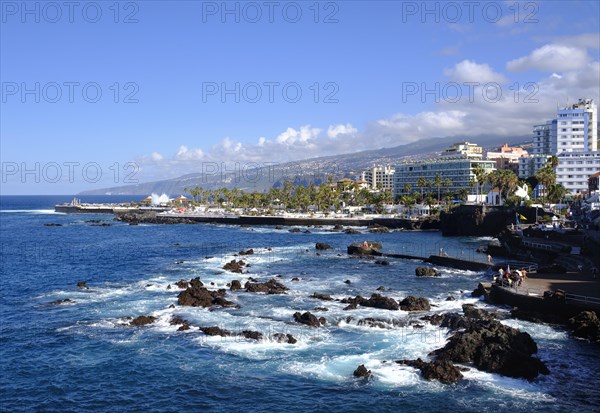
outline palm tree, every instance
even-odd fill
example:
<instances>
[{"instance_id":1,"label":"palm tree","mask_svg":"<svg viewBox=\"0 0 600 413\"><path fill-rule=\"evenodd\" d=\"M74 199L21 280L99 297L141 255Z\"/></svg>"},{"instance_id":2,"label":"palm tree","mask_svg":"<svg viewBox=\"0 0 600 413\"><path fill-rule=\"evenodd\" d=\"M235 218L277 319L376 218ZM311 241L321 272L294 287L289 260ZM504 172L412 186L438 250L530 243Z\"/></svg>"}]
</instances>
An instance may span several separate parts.
<instances>
[{"instance_id":1,"label":"palm tree","mask_svg":"<svg viewBox=\"0 0 600 413\"><path fill-rule=\"evenodd\" d=\"M417 181L417 186L420 187L421 191L421 202L423 199L423 190L426 185L427 187L427 182L425 178L423 177L419 177Z\"/></svg>"},{"instance_id":2,"label":"palm tree","mask_svg":"<svg viewBox=\"0 0 600 413\"><path fill-rule=\"evenodd\" d=\"M552 203L556 203L560 202L560 200L566 196L568 192L566 188L565 188L560 184L552 184L548 189L547 196L548 200Z\"/></svg>"},{"instance_id":3,"label":"palm tree","mask_svg":"<svg viewBox=\"0 0 600 413\"><path fill-rule=\"evenodd\" d=\"M438 206L440 203L440 191L442 184L443 181L441 176L440 174L436 174L434 181L434 184L437 188L437 195Z\"/></svg>"}]
</instances>

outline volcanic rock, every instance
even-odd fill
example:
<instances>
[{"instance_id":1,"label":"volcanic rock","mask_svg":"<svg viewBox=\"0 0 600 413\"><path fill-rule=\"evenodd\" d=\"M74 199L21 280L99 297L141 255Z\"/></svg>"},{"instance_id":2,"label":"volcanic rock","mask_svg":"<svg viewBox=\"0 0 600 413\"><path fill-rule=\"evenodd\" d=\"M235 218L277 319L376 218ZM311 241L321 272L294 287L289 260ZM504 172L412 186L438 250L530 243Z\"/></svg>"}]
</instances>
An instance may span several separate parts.
<instances>
[{"instance_id":1,"label":"volcanic rock","mask_svg":"<svg viewBox=\"0 0 600 413\"><path fill-rule=\"evenodd\" d=\"M408 296L404 300L400 302L400 309L404 311L430 311L430 304L427 298L421 297Z\"/></svg>"},{"instance_id":2,"label":"volcanic rock","mask_svg":"<svg viewBox=\"0 0 600 413\"><path fill-rule=\"evenodd\" d=\"M476 320L464 330L453 335L444 347L433 352L439 361L448 361L460 363L473 363L478 369L511 377L533 380L539 374L549 374L548 369L544 363L531 355L537 352L537 346L529 334L504 325L495 320Z\"/></svg>"},{"instance_id":3,"label":"volcanic rock","mask_svg":"<svg viewBox=\"0 0 600 413\"><path fill-rule=\"evenodd\" d=\"M142 326L153 323L157 318L153 316L139 316L132 320L130 323L131 326Z\"/></svg>"},{"instance_id":4,"label":"volcanic rock","mask_svg":"<svg viewBox=\"0 0 600 413\"><path fill-rule=\"evenodd\" d=\"M568 325L574 336L588 339L593 342L600 342L600 320L594 311L584 311L576 316L568 320Z\"/></svg>"},{"instance_id":5,"label":"volcanic rock","mask_svg":"<svg viewBox=\"0 0 600 413\"><path fill-rule=\"evenodd\" d=\"M274 340L280 343L294 344L297 343L297 339L290 334L279 333L275 333L272 337Z\"/></svg>"},{"instance_id":6,"label":"volcanic rock","mask_svg":"<svg viewBox=\"0 0 600 413\"><path fill-rule=\"evenodd\" d=\"M324 243L318 242L315 245L316 250L328 250L333 248L329 245Z\"/></svg>"},{"instance_id":7,"label":"volcanic rock","mask_svg":"<svg viewBox=\"0 0 600 413\"><path fill-rule=\"evenodd\" d=\"M254 254L254 250L253 249L250 249L246 250L242 250L238 252L238 254L244 256L248 255L252 255Z\"/></svg>"},{"instance_id":8,"label":"volcanic rock","mask_svg":"<svg viewBox=\"0 0 600 413\"><path fill-rule=\"evenodd\" d=\"M222 268L225 270L236 273L243 273L243 269L246 265L246 263L245 262L241 260L237 261L235 259L225 264Z\"/></svg>"},{"instance_id":9,"label":"volcanic rock","mask_svg":"<svg viewBox=\"0 0 600 413\"><path fill-rule=\"evenodd\" d=\"M301 324L304 324L313 327L320 327L321 325L321 321L315 316L312 313L308 312L303 313L297 312L293 315L295 321Z\"/></svg>"},{"instance_id":10,"label":"volcanic rock","mask_svg":"<svg viewBox=\"0 0 600 413\"><path fill-rule=\"evenodd\" d=\"M259 293L258 292L270 294L284 294L288 289L287 287L273 279L263 283L257 282L252 282L248 281L244 286L247 292Z\"/></svg>"},{"instance_id":11,"label":"volcanic rock","mask_svg":"<svg viewBox=\"0 0 600 413\"><path fill-rule=\"evenodd\" d=\"M420 370L423 377L427 380L437 380L443 383L448 384L456 383L458 381L463 378L463 376L458 368L449 361L447 360L438 360L431 362L425 362L419 358L416 360L404 360L396 361L398 364L411 366Z\"/></svg>"},{"instance_id":12,"label":"volcanic rock","mask_svg":"<svg viewBox=\"0 0 600 413\"><path fill-rule=\"evenodd\" d=\"M230 289L232 291L236 291L242 289L241 282L238 280L234 280L231 282Z\"/></svg>"},{"instance_id":13,"label":"volcanic rock","mask_svg":"<svg viewBox=\"0 0 600 413\"><path fill-rule=\"evenodd\" d=\"M417 277L436 277L440 276L439 272L435 269L430 267L417 267L415 271Z\"/></svg>"},{"instance_id":14,"label":"volcanic rock","mask_svg":"<svg viewBox=\"0 0 600 413\"><path fill-rule=\"evenodd\" d=\"M353 373L354 377L361 378L367 378L371 376L371 371L367 369L364 365L365 364L360 364Z\"/></svg>"},{"instance_id":15,"label":"volcanic rock","mask_svg":"<svg viewBox=\"0 0 600 413\"><path fill-rule=\"evenodd\" d=\"M199 330L201 331L205 334L211 336L219 336L223 337L232 335L231 334L231 332L227 330L224 330L216 326L211 326L213 327L200 327Z\"/></svg>"},{"instance_id":16,"label":"volcanic rock","mask_svg":"<svg viewBox=\"0 0 600 413\"><path fill-rule=\"evenodd\" d=\"M76 286L79 288L84 289L89 289L89 288L86 283L85 281L79 281L81 282L77 282Z\"/></svg>"},{"instance_id":17,"label":"volcanic rock","mask_svg":"<svg viewBox=\"0 0 600 413\"><path fill-rule=\"evenodd\" d=\"M313 292L312 298L320 299L323 300L330 301L335 300L328 294L323 294L315 292L314 294Z\"/></svg>"}]
</instances>

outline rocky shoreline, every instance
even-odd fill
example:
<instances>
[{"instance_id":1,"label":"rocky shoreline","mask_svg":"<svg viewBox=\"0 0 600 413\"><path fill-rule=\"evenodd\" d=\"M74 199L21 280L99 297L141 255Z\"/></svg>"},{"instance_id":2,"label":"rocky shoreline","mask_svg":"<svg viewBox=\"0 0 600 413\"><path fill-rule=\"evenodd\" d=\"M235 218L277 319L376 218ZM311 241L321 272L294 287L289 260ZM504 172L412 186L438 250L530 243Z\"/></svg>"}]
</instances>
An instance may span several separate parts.
<instances>
[{"instance_id":1,"label":"rocky shoreline","mask_svg":"<svg viewBox=\"0 0 600 413\"><path fill-rule=\"evenodd\" d=\"M191 224L202 223L231 225L278 226L284 227L295 226L313 226L326 225L352 227L370 227L375 232L385 232L389 229L404 230L439 230L439 219L428 219L414 220L395 218L327 218L263 216L209 216L187 215L174 215L158 214L154 212L129 212L123 213L115 212L115 220L135 225L143 223L156 224Z\"/></svg>"}]
</instances>

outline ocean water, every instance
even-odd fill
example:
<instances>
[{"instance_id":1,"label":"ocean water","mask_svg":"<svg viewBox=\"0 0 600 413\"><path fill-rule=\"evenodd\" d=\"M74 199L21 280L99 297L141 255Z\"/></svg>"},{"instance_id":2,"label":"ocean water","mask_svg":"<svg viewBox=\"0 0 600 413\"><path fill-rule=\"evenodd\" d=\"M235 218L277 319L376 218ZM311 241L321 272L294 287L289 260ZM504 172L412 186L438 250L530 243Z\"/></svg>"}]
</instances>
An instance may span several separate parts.
<instances>
[{"instance_id":1,"label":"ocean water","mask_svg":"<svg viewBox=\"0 0 600 413\"><path fill-rule=\"evenodd\" d=\"M572 338L561 328L513 320L505 322L530 333L538 344L540 356L552 372L532 382L508 378L471 369L457 385L447 385L423 380L417 370L391 362L407 358L426 358L429 352L446 344L448 331L426 324L422 330L409 327L372 328L359 325L358 320L369 317L408 322L422 315L374 309L343 310L344 304L310 298L314 292L327 293L337 298L359 295L368 296L383 285L385 295L401 300L408 295L425 296L435 305L431 312L460 311L462 304L478 302L469 295L478 282L491 278L483 273L443 269L439 278L419 279L414 274L418 261L390 259L391 266L378 266L371 261L347 257L345 250L350 242L369 240L382 242L386 251L418 255L435 254L441 247L452 256L484 260L475 250L490 240L483 238L443 238L436 232L403 232L351 235L330 232L328 228L309 228L311 234L291 233L286 229L208 225L128 225L112 221L111 215L66 215L53 213L53 204L68 201L70 197L0 197L1 280L0 293L0 411L6 412L293 411L353 412L442 411L507 412L536 410L594 412L600 404L600 348ZM198 277L211 288L225 288L228 281L252 278L264 281L276 277L290 289L285 296L229 292L226 297L240 305L240 309L169 308L177 302L176 280ZM218 326L232 331L257 330L266 337L260 341L229 337L208 337L197 330L201 326ZM256 254L242 258L251 265L247 274L232 274L221 269L240 249L254 248ZM308 310L327 319L327 326L314 329L293 323L293 312ZM151 314L159 319L146 327L130 327L124 318ZM368 382L353 379L351 372L362 363L374 373ZM175 314L189 320L193 328L182 333L168 323ZM299 340L296 344L283 344L269 338L276 333L290 333ZM334 248L316 255L314 242L326 242ZM124 201L119 197L91 197L83 201ZM112 226L95 226L88 220L102 220ZM87 281L88 290L77 289L77 281ZM74 302L57 305L50 302L68 298ZM314 311L315 307L327 307L329 311ZM48 223L59 223L63 226L43 226Z\"/></svg>"}]
</instances>

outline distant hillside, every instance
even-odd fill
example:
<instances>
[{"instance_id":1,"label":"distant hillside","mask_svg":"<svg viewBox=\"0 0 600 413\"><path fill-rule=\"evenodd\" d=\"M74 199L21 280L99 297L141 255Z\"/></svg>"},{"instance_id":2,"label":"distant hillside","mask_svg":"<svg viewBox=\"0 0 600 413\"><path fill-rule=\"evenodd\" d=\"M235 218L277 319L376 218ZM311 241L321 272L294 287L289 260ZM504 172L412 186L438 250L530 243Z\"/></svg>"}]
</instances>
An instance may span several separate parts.
<instances>
[{"instance_id":1,"label":"distant hillside","mask_svg":"<svg viewBox=\"0 0 600 413\"><path fill-rule=\"evenodd\" d=\"M214 174L193 173L172 179L81 192L79 195L147 195L151 193L166 193L171 195L182 194L186 188L198 186L208 189L224 187L230 188L237 187L243 190L252 190L263 191L269 188L281 186L286 179L298 184L320 184L327 181L328 175L334 175L335 179L344 177L357 178L363 170L374 165L394 164L411 159L424 159L433 157L453 143L466 139L459 137L447 137L445 138L431 138L400 146L304 160L280 164L275 167L266 167L245 171L242 175L229 172L222 175L218 172ZM496 136L480 136L467 139L476 143L486 150L498 149L502 144L517 145L530 143L531 136L522 136L510 138L500 138Z\"/></svg>"}]
</instances>

